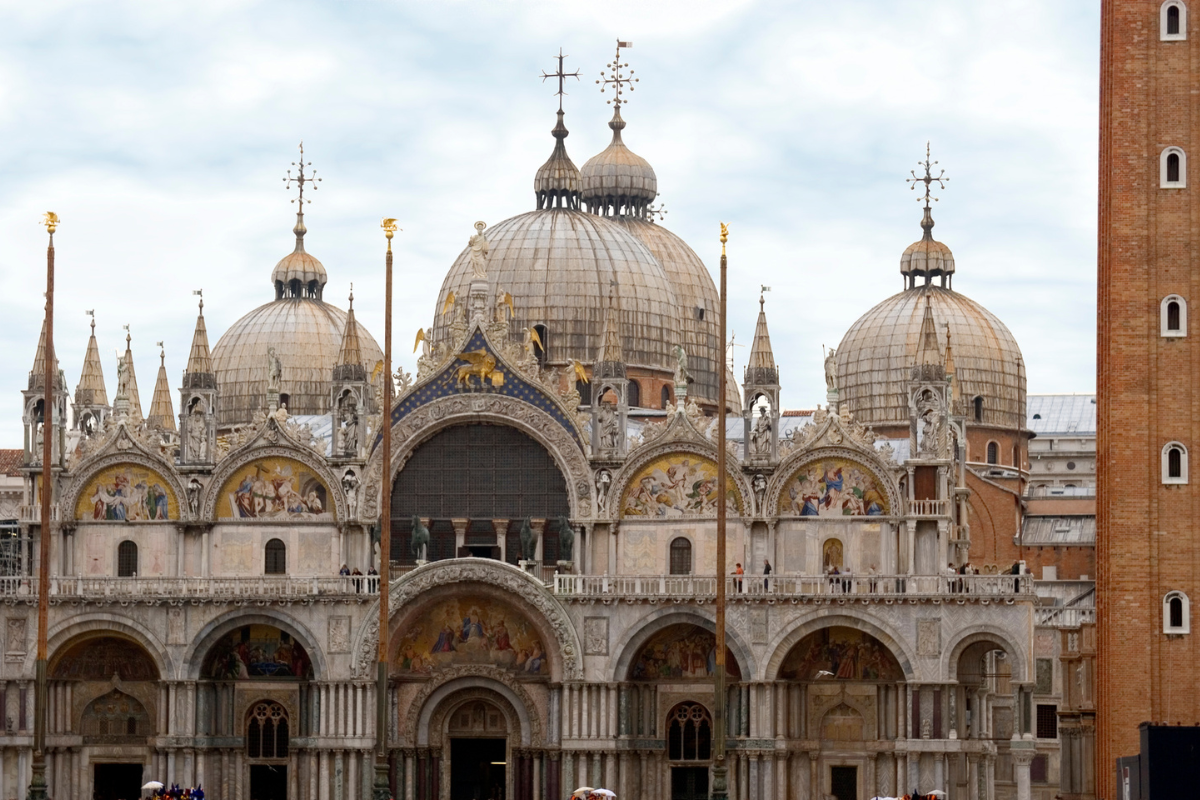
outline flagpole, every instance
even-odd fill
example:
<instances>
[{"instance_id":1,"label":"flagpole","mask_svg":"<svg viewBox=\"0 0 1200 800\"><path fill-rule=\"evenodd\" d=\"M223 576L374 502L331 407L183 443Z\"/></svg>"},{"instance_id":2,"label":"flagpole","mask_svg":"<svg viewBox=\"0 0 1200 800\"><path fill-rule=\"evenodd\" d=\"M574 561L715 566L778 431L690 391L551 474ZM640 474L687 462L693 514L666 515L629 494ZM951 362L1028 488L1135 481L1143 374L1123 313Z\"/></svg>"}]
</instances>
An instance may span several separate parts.
<instances>
[{"instance_id":1,"label":"flagpole","mask_svg":"<svg viewBox=\"0 0 1200 800\"><path fill-rule=\"evenodd\" d=\"M383 372L383 407L380 412L382 441L381 446L381 464L379 600L379 638L376 693L377 706L376 710L377 748L373 794L375 800L391 800L387 742L388 736L388 721L389 597L391 525L390 518L391 483L390 479L392 371L391 366L393 257L391 243L396 228L395 219L384 219L381 225L387 238L385 293L384 367Z\"/></svg>"},{"instance_id":2,"label":"flagpole","mask_svg":"<svg viewBox=\"0 0 1200 800\"><path fill-rule=\"evenodd\" d=\"M717 460L717 509L715 647L713 758L714 762L711 800L728 800L727 768L725 762L727 703L726 680L726 532L727 500L726 449L726 414L727 368L722 363L718 369ZM725 249L727 238L727 226L721 222L721 235L722 251L720 263L720 310L721 342L725 343L727 330L727 259Z\"/></svg>"},{"instance_id":3,"label":"flagpole","mask_svg":"<svg viewBox=\"0 0 1200 800\"><path fill-rule=\"evenodd\" d=\"M54 251L53 236L59 221L54 212L46 212L44 222L50 235L47 253L47 281L46 286L43 409L42 429L43 441L41 467L39 549L38 610L38 632L35 672L34 746L31 780L28 791L28 800L47 800L46 768L46 732L48 713L47 663L48 653L48 594L50 551L52 528L51 500L53 489L53 419L56 357L53 343Z\"/></svg>"}]
</instances>

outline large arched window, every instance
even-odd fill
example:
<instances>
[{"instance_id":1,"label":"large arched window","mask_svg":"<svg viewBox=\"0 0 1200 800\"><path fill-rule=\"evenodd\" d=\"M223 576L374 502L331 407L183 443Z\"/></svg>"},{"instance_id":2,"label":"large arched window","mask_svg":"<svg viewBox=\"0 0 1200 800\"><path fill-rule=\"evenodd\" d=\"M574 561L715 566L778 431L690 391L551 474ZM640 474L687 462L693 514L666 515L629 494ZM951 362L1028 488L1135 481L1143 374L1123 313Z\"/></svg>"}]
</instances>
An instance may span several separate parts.
<instances>
[{"instance_id":1,"label":"large arched window","mask_svg":"<svg viewBox=\"0 0 1200 800\"><path fill-rule=\"evenodd\" d=\"M247 758L257 760L282 760L288 758L289 735L288 716L286 710L278 702L262 701L254 704L247 716L246 735Z\"/></svg>"},{"instance_id":2,"label":"large arched window","mask_svg":"<svg viewBox=\"0 0 1200 800\"><path fill-rule=\"evenodd\" d=\"M1187 595L1179 591L1173 591L1166 594L1163 599L1163 632L1169 634L1183 634L1190 633L1190 603Z\"/></svg>"},{"instance_id":3,"label":"large arched window","mask_svg":"<svg viewBox=\"0 0 1200 800\"><path fill-rule=\"evenodd\" d=\"M1162 483L1167 484L1188 484L1188 465L1187 450L1185 446L1178 442L1171 442L1163 446L1161 460Z\"/></svg>"},{"instance_id":4,"label":"large arched window","mask_svg":"<svg viewBox=\"0 0 1200 800\"><path fill-rule=\"evenodd\" d=\"M265 548L265 552L264 573L270 575L281 575L286 574L286 547L283 541L275 537L267 542Z\"/></svg>"},{"instance_id":5,"label":"large arched window","mask_svg":"<svg viewBox=\"0 0 1200 800\"><path fill-rule=\"evenodd\" d=\"M668 716L668 758L672 761L702 761L711 759L712 721L708 710L698 703L681 703L672 709Z\"/></svg>"},{"instance_id":6,"label":"large arched window","mask_svg":"<svg viewBox=\"0 0 1200 800\"><path fill-rule=\"evenodd\" d=\"M1167 0L1160 8L1160 41L1180 41L1186 39L1186 16L1187 12L1185 4L1179 0Z\"/></svg>"},{"instance_id":7,"label":"large arched window","mask_svg":"<svg viewBox=\"0 0 1200 800\"><path fill-rule=\"evenodd\" d=\"M1164 297L1160 304L1160 336L1165 337L1182 337L1187 335L1187 309L1186 300L1181 296L1173 294Z\"/></svg>"},{"instance_id":8,"label":"large arched window","mask_svg":"<svg viewBox=\"0 0 1200 800\"><path fill-rule=\"evenodd\" d=\"M118 545L117 562L117 571L118 577L136 577L138 572L138 547L133 541L125 540Z\"/></svg>"},{"instance_id":9,"label":"large arched window","mask_svg":"<svg viewBox=\"0 0 1200 800\"><path fill-rule=\"evenodd\" d=\"M1160 155L1160 188L1180 189L1186 187L1186 154L1181 148L1173 146L1165 148Z\"/></svg>"},{"instance_id":10,"label":"large arched window","mask_svg":"<svg viewBox=\"0 0 1200 800\"><path fill-rule=\"evenodd\" d=\"M670 575L686 575L692 573L692 544L686 537L677 537L670 543Z\"/></svg>"},{"instance_id":11,"label":"large arched window","mask_svg":"<svg viewBox=\"0 0 1200 800\"><path fill-rule=\"evenodd\" d=\"M993 465L998 464L998 454L999 450L998 443L993 441L987 443L986 457L987 463Z\"/></svg>"}]
</instances>

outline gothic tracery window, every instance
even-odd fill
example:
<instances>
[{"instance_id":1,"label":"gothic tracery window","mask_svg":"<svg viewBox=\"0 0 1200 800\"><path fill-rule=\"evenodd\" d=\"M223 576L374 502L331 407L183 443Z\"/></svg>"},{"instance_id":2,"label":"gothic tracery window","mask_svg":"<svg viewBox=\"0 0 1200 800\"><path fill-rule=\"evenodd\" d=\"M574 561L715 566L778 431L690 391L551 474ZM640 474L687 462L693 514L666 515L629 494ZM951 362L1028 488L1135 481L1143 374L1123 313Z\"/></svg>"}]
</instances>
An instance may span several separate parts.
<instances>
[{"instance_id":1,"label":"gothic tracery window","mask_svg":"<svg viewBox=\"0 0 1200 800\"><path fill-rule=\"evenodd\" d=\"M247 757L251 759L277 760L287 758L289 741L288 713L278 702L262 701L253 706L247 717L246 737Z\"/></svg>"},{"instance_id":2,"label":"gothic tracery window","mask_svg":"<svg viewBox=\"0 0 1200 800\"><path fill-rule=\"evenodd\" d=\"M668 758L673 761L703 761L711 758L712 722L708 709L698 703L681 703L673 708L668 716Z\"/></svg>"}]
</instances>

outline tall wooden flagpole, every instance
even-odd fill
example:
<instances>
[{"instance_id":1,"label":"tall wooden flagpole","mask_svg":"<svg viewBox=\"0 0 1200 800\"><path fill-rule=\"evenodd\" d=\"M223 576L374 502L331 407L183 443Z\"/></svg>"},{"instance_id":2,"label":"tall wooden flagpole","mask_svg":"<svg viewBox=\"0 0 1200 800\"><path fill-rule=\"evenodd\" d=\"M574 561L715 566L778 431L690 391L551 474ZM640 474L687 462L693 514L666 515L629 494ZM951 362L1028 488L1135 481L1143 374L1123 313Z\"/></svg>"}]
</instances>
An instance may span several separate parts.
<instances>
[{"instance_id":1,"label":"tall wooden flagpole","mask_svg":"<svg viewBox=\"0 0 1200 800\"><path fill-rule=\"evenodd\" d=\"M48 590L52 527L51 501L53 490L53 419L56 361L53 340L54 260L53 235L60 220L54 212L47 212L43 218L49 234L47 254L47 285L46 290L43 407L42 432L43 437L40 500L38 603L38 633L35 670L34 747L31 780L28 792L28 800L47 800L45 743L48 712L47 662L48 644Z\"/></svg>"},{"instance_id":2,"label":"tall wooden flagpole","mask_svg":"<svg viewBox=\"0 0 1200 800\"><path fill-rule=\"evenodd\" d=\"M391 242L397 228L395 219L385 218L381 224L387 239L385 291L385 314L382 423L380 504L379 629L376 724L377 732L377 746L373 800L387 800L391 799L387 742L388 738L388 710L389 706L388 685L390 544L391 540L390 508L391 492L390 470L391 454L391 438L392 372L391 366L392 318L392 290L393 258Z\"/></svg>"},{"instance_id":3,"label":"tall wooden flagpole","mask_svg":"<svg viewBox=\"0 0 1200 800\"><path fill-rule=\"evenodd\" d=\"M714 726L714 754L712 800L728 800L727 768L725 762L727 714L726 670L726 540L727 492L726 459L726 414L727 368L723 359L719 367L717 449L717 524L715 637ZM727 290L727 261L725 249L727 238L727 226L720 222L722 250L720 265L720 310L721 342L725 343L727 332L726 300Z\"/></svg>"}]
</instances>

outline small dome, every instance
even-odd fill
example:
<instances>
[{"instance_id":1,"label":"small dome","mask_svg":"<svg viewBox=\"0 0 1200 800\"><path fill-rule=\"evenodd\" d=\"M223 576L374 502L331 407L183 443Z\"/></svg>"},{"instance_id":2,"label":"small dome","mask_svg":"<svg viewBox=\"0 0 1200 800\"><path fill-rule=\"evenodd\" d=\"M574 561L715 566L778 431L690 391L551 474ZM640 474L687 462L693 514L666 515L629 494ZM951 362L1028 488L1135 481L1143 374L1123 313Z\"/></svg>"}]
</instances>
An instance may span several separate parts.
<instances>
[{"instance_id":1,"label":"small dome","mask_svg":"<svg viewBox=\"0 0 1200 800\"><path fill-rule=\"evenodd\" d=\"M615 221L579 211L562 208L527 212L494 225L484 232L490 247L486 270L492 298L498 290L513 296L514 316L510 324L513 331L545 324L547 356L551 364L563 364L572 358L590 366L600 349L609 289L614 283L626 364L664 371L674 371L673 345L678 342L678 304L672 280L644 244ZM441 313L450 290L465 304L473 280L469 247L462 252L448 272L439 295L433 331L433 342L449 341L453 315Z\"/></svg>"},{"instance_id":2,"label":"small dome","mask_svg":"<svg viewBox=\"0 0 1200 800\"><path fill-rule=\"evenodd\" d=\"M862 423L875 426L909 425L907 390L912 368L916 363L921 327L928 298L938 337L943 343L948 324L953 343L956 386L963 403L971 403L975 397L983 397L983 423L1013 429L1025 427L1026 380L1021 351L1014 337L999 318L971 299L950 289L929 285L901 292L876 305L849 328L836 351L839 397Z\"/></svg>"},{"instance_id":3,"label":"small dome","mask_svg":"<svg viewBox=\"0 0 1200 800\"><path fill-rule=\"evenodd\" d=\"M320 299L323 293L323 289L328 280L326 270L320 261L305 251L303 240L306 230L301 213L293 230L296 235L296 243L294 251L279 261L272 272L272 282L275 287L277 300L287 297L306 297Z\"/></svg>"},{"instance_id":4,"label":"small dome","mask_svg":"<svg viewBox=\"0 0 1200 800\"><path fill-rule=\"evenodd\" d=\"M258 307L233 324L221 337L211 354L219 393L218 425L223 428L250 422L256 410L265 410L268 385L268 350L273 347L282 367L280 393L288 396L288 412L294 415L329 414L333 370L338 364L347 314L339 308L315 299L295 297L277 300ZM361 324L358 329L360 355L367 374L383 356L380 347Z\"/></svg>"},{"instance_id":5,"label":"small dome","mask_svg":"<svg viewBox=\"0 0 1200 800\"><path fill-rule=\"evenodd\" d=\"M901 271L904 276L921 276L930 277L942 275L952 275L955 269L953 255L948 246L932 238L933 221L928 205L921 225L924 230L923 237L905 250L901 258Z\"/></svg>"},{"instance_id":6,"label":"small dome","mask_svg":"<svg viewBox=\"0 0 1200 800\"><path fill-rule=\"evenodd\" d=\"M564 207L578 209L579 203L581 180L580 172L567 154L564 140L569 133L563 122L564 111L559 110L557 123L551 134L556 138L556 145L550 157L538 170L535 176L535 191L538 201L538 208Z\"/></svg>"},{"instance_id":7,"label":"small dome","mask_svg":"<svg viewBox=\"0 0 1200 800\"><path fill-rule=\"evenodd\" d=\"M688 367L694 381L688 391L700 402L716 403L721 347L720 339L719 294L709 270L694 251L679 237L660 225L637 218L621 217L617 221L638 238L650 251L663 267L672 283L679 304L678 327L682 340L670 344L681 343L688 356Z\"/></svg>"},{"instance_id":8,"label":"small dome","mask_svg":"<svg viewBox=\"0 0 1200 800\"><path fill-rule=\"evenodd\" d=\"M605 216L619 216L624 215L644 217L647 208L657 195L657 181L655 173L649 162L628 149L622 140L621 132L627 124L621 119L619 105L609 126L613 131L613 139L606 149L587 161L581 171L583 201L593 213Z\"/></svg>"}]
</instances>

